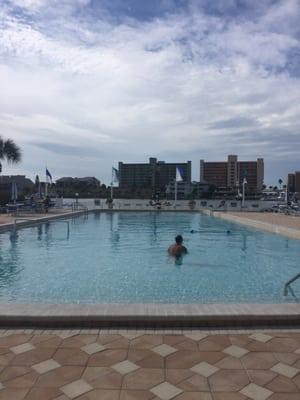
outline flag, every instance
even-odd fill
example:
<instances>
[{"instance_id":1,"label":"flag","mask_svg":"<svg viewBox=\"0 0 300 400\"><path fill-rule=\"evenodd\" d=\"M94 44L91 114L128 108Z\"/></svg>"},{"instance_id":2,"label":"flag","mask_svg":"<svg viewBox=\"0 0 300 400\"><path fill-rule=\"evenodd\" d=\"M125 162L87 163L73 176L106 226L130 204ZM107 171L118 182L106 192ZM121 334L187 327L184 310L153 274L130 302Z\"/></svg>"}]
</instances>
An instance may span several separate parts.
<instances>
[{"instance_id":1,"label":"flag","mask_svg":"<svg viewBox=\"0 0 300 400\"><path fill-rule=\"evenodd\" d=\"M183 168L181 167L176 167L176 182L184 181L183 180Z\"/></svg>"},{"instance_id":2,"label":"flag","mask_svg":"<svg viewBox=\"0 0 300 400\"><path fill-rule=\"evenodd\" d=\"M112 167L112 183L118 183L119 181L119 172L116 168Z\"/></svg>"},{"instance_id":3,"label":"flag","mask_svg":"<svg viewBox=\"0 0 300 400\"><path fill-rule=\"evenodd\" d=\"M51 185L52 183L52 176L48 169L46 167L46 179L47 183L49 178Z\"/></svg>"}]
</instances>

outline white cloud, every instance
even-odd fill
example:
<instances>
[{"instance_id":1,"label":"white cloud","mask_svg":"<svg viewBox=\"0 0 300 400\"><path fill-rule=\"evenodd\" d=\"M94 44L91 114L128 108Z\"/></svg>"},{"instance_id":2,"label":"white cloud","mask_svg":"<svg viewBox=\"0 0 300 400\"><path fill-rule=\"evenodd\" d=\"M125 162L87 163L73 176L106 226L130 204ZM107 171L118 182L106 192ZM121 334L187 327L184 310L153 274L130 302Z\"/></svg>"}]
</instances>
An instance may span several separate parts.
<instances>
[{"instance_id":1,"label":"white cloud","mask_svg":"<svg viewBox=\"0 0 300 400\"><path fill-rule=\"evenodd\" d=\"M0 32L0 78L2 89L0 93L0 130L3 135L12 137L23 145L26 153L22 167L34 175L46 157L48 165L56 175L74 171L74 175L94 174L108 181L111 163L121 159L142 161L149 156L165 156L171 159L193 159L196 179L199 158L223 157L229 152L238 152L243 156L262 156L280 158L282 150L278 140L271 146L273 132L284 132L281 142L287 141L299 132L300 92L299 79L290 76L286 68L289 52L293 49L299 49L299 41L292 30L272 29L276 21L294 19L294 14L300 12L295 1L288 1L287 10L278 11L272 8L258 19L226 21L219 17L206 15L202 12L184 13L142 23L132 20L116 25L106 19L91 19L83 13L77 17L71 16L70 9L87 6L87 1L65 2L53 29L51 2L14 0L14 4L29 10L39 10L40 16L29 20L17 17L11 11L5 15L4 25ZM236 128L210 129L215 122L237 119ZM237 125L240 118L256 121L255 128ZM83 157L70 154L72 147L83 148ZM64 155L55 153L49 143L60 145ZM291 157L297 157L294 144L288 150ZM69 13L69 18L65 21L64 13ZM44 149L35 145L45 143ZM99 149L99 160L94 154Z\"/></svg>"}]
</instances>

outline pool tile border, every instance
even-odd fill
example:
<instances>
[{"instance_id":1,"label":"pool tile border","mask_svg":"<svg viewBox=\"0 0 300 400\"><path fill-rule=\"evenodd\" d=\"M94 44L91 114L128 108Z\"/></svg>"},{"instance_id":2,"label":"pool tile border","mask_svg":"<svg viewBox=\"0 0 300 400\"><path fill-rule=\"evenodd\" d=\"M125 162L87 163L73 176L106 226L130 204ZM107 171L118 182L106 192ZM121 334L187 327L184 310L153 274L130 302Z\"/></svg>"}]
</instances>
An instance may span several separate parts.
<instances>
[{"instance_id":1,"label":"pool tile border","mask_svg":"<svg viewBox=\"0 0 300 400\"><path fill-rule=\"evenodd\" d=\"M134 327L157 328L179 328L190 327L194 328L245 327L277 327L281 326L300 327L300 305L296 303L288 304L86 304L82 305L68 304L0 304L0 327L45 327L72 328L76 327L85 328L130 328Z\"/></svg>"}]
</instances>

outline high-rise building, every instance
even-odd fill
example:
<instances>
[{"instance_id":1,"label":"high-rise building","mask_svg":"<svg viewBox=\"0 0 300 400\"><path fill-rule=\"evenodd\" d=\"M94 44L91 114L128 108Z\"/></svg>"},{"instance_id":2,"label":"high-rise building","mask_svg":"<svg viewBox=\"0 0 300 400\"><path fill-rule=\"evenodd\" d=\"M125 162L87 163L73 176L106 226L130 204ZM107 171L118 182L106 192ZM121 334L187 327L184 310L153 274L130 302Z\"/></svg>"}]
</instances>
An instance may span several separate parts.
<instances>
[{"instance_id":1,"label":"high-rise building","mask_svg":"<svg viewBox=\"0 0 300 400\"><path fill-rule=\"evenodd\" d=\"M191 181L191 161L174 163L167 163L163 161L159 161L155 158L150 158L148 163L127 163L119 162L119 186L122 188L129 187L127 188L150 187L161 190L165 190L166 187L170 182L175 180L176 174L176 167L180 167L183 173L183 181L190 183Z\"/></svg>"},{"instance_id":2,"label":"high-rise building","mask_svg":"<svg viewBox=\"0 0 300 400\"><path fill-rule=\"evenodd\" d=\"M295 171L295 192L300 193L300 171Z\"/></svg>"},{"instance_id":3,"label":"high-rise building","mask_svg":"<svg viewBox=\"0 0 300 400\"><path fill-rule=\"evenodd\" d=\"M244 177L247 181L248 190L253 191L259 191L263 189L264 173L264 161L261 157L254 161L238 161L238 157L235 155L228 155L227 161L221 162L205 162L204 160L200 160L200 182L212 184L218 187L229 188L234 188L242 184Z\"/></svg>"},{"instance_id":4,"label":"high-rise building","mask_svg":"<svg viewBox=\"0 0 300 400\"><path fill-rule=\"evenodd\" d=\"M293 173L289 173L288 175L287 184L287 188L289 192L295 192L295 174Z\"/></svg>"}]
</instances>

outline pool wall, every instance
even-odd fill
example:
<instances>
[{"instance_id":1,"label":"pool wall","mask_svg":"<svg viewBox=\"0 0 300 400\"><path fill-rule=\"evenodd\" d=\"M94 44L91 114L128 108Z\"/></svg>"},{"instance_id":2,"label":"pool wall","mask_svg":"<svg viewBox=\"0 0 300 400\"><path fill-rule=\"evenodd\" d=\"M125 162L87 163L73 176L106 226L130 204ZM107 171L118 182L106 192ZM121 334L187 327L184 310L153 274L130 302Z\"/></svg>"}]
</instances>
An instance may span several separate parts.
<instances>
[{"instance_id":1,"label":"pool wall","mask_svg":"<svg viewBox=\"0 0 300 400\"><path fill-rule=\"evenodd\" d=\"M300 304L180 304L97 304L89 305L13 304L0 304L0 327L41 327L45 328L98 327L109 327L136 328L140 327L157 328L165 327L176 328L186 327L195 328L220 327L230 327L234 328L243 327L288 327L292 328L300 327Z\"/></svg>"}]
</instances>

